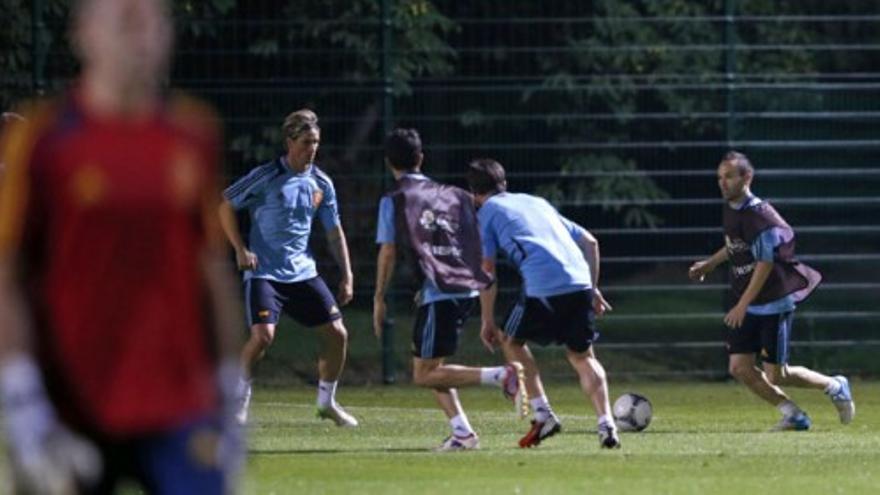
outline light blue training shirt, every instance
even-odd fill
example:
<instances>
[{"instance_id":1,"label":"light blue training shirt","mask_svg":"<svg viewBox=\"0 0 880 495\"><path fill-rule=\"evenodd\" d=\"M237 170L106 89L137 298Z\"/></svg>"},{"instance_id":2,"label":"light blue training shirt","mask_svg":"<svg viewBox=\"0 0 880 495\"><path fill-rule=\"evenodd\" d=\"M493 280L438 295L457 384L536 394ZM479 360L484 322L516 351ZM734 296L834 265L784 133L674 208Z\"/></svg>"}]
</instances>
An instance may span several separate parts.
<instances>
[{"instance_id":1,"label":"light blue training shirt","mask_svg":"<svg viewBox=\"0 0 880 495\"><path fill-rule=\"evenodd\" d=\"M787 240L784 238L780 229L776 227L772 227L761 232L753 241L751 245L751 252L756 261L774 262L774 253L776 248ZM793 295L788 295L765 304L755 305L749 305L746 312L757 315L770 315L783 313L793 311L796 306ZM760 198L750 194L746 199L741 206L730 205L739 210L755 207L763 202Z\"/></svg>"},{"instance_id":2,"label":"light blue training shirt","mask_svg":"<svg viewBox=\"0 0 880 495\"><path fill-rule=\"evenodd\" d=\"M386 195L381 198L379 206L376 241L377 244L388 244L396 242L395 211L393 201L390 196ZM478 297L479 291L459 292L450 293L441 291L434 282L426 277L420 292L419 306L443 300ZM410 179L423 180L430 180L425 175L417 173L404 174Z\"/></svg>"},{"instance_id":3,"label":"light blue training shirt","mask_svg":"<svg viewBox=\"0 0 880 495\"><path fill-rule=\"evenodd\" d=\"M285 283L297 282L316 277L317 271L314 259L308 247L314 217L318 216L324 228L330 230L340 224L336 195L332 180L315 165L311 164L300 174L289 169L286 158L282 157L257 167L228 187L223 195L236 210L248 210L251 220L248 248L257 255L258 263L256 269L245 271L243 279L260 278Z\"/></svg>"},{"instance_id":4,"label":"light blue training shirt","mask_svg":"<svg viewBox=\"0 0 880 495\"><path fill-rule=\"evenodd\" d=\"M477 212L480 223L484 258L494 259L500 249L516 267L522 276L526 297L548 297L591 288L592 284L590 268L577 242L584 235L583 228L564 217L543 198L527 194L503 192L490 197Z\"/></svg>"}]
</instances>

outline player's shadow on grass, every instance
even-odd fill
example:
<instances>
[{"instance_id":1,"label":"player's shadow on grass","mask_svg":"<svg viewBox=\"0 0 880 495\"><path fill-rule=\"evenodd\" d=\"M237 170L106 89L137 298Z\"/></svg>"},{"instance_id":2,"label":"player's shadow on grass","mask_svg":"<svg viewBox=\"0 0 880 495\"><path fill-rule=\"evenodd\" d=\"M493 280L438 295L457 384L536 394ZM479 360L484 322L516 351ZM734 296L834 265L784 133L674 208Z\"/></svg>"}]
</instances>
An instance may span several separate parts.
<instances>
[{"instance_id":1,"label":"player's shadow on grass","mask_svg":"<svg viewBox=\"0 0 880 495\"><path fill-rule=\"evenodd\" d=\"M728 428L716 430L692 429L657 430L652 428L642 431L621 431L620 433L626 437L642 435L670 435L693 434L705 435L720 434L747 434L770 433L794 433L792 432L775 432L771 431L769 426L764 429L748 428ZM566 429L562 434L580 434L595 435L597 432L593 429ZM808 434L825 433L831 432L830 430L818 431L820 430L813 430Z\"/></svg>"},{"instance_id":2,"label":"player's shadow on grass","mask_svg":"<svg viewBox=\"0 0 880 495\"><path fill-rule=\"evenodd\" d=\"M405 448L394 447L390 448L363 448L341 449L280 449L276 450L264 449L248 449L247 455L304 455L327 454L362 453L367 453L371 452L378 453L420 453L418 452L430 453L433 451L429 448L423 448L415 447Z\"/></svg>"}]
</instances>

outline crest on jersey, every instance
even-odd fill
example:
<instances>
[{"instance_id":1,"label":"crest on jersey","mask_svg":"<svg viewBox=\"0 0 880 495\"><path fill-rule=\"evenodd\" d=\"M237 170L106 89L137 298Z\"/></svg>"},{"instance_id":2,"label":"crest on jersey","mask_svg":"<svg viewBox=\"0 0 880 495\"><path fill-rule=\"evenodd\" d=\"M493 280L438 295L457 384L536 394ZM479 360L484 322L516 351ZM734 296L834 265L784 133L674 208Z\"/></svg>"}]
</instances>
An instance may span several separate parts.
<instances>
[{"instance_id":1,"label":"crest on jersey","mask_svg":"<svg viewBox=\"0 0 880 495\"><path fill-rule=\"evenodd\" d=\"M97 165L89 164L79 168L73 173L70 184L70 188L71 196L74 202L82 206L90 206L100 202L106 193L107 187L107 179L103 171Z\"/></svg>"},{"instance_id":2,"label":"crest on jersey","mask_svg":"<svg viewBox=\"0 0 880 495\"><path fill-rule=\"evenodd\" d=\"M449 219L448 215L442 213L438 215L433 211L426 209L421 213L419 220L420 225L425 229L432 232L439 229L453 235L454 231Z\"/></svg>"},{"instance_id":3,"label":"crest on jersey","mask_svg":"<svg viewBox=\"0 0 880 495\"><path fill-rule=\"evenodd\" d=\"M189 150L179 150L175 155L168 172L169 175L170 189L172 196L177 204L183 206L190 204L197 199L200 182L200 177L197 159L194 153Z\"/></svg>"}]
</instances>

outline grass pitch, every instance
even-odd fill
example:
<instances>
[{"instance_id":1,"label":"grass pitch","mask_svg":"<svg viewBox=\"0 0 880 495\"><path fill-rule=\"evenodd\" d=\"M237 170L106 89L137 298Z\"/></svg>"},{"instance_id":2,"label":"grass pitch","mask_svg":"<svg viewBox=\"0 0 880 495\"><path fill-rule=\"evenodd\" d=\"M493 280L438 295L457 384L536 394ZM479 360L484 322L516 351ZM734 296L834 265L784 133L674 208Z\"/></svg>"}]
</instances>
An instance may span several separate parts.
<instances>
[{"instance_id":1,"label":"grass pitch","mask_svg":"<svg viewBox=\"0 0 880 495\"><path fill-rule=\"evenodd\" d=\"M853 382L858 414L851 426L840 425L834 408L820 391L789 390L795 400L811 414L814 428L808 432L768 433L779 414L735 383L613 383L612 397L634 390L648 397L654 405L654 420L646 432L622 434L622 450L600 451L595 431L595 418L575 384L551 384L546 388L555 410L563 421L564 431L533 450L518 449L517 441L528 428L528 422L515 419L512 404L502 399L499 389L482 387L460 390L462 402L482 440L480 451L441 454L430 452L448 433L447 423L427 390L406 386L339 387L338 398L362 422L358 429L341 429L314 418L314 390L310 387L256 389L252 409L249 458L244 485L247 494L494 494L604 493L637 494L726 494L761 493L786 494L877 493L880 488L880 413L880 383Z\"/></svg>"}]
</instances>

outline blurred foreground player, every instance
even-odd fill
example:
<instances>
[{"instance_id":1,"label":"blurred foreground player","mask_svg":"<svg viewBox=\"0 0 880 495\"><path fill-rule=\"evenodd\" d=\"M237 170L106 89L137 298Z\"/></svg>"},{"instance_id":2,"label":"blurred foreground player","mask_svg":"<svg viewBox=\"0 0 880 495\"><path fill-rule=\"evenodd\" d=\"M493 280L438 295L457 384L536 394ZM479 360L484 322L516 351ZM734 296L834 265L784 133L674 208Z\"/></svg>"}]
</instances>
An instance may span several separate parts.
<instances>
[{"instance_id":1,"label":"blurred foreground player","mask_svg":"<svg viewBox=\"0 0 880 495\"><path fill-rule=\"evenodd\" d=\"M72 35L82 66L81 78L67 96L32 108L27 123L10 126L2 139L2 160L6 165L0 196L0 393L17 490L23 493L113 493L120 478L135 480L150 494L227 494L232 488L228 476L238 463L241 444L233 417L234 393L238 378L235 337L238 320L234 279L225 266L222 234L215 214L220 197L216 168L220 138L213 112L183 97L163 98L160 92L171 48L172 30L166 6L158 0L82 0L74 6Z\"/></svg>"}]
</instances>

